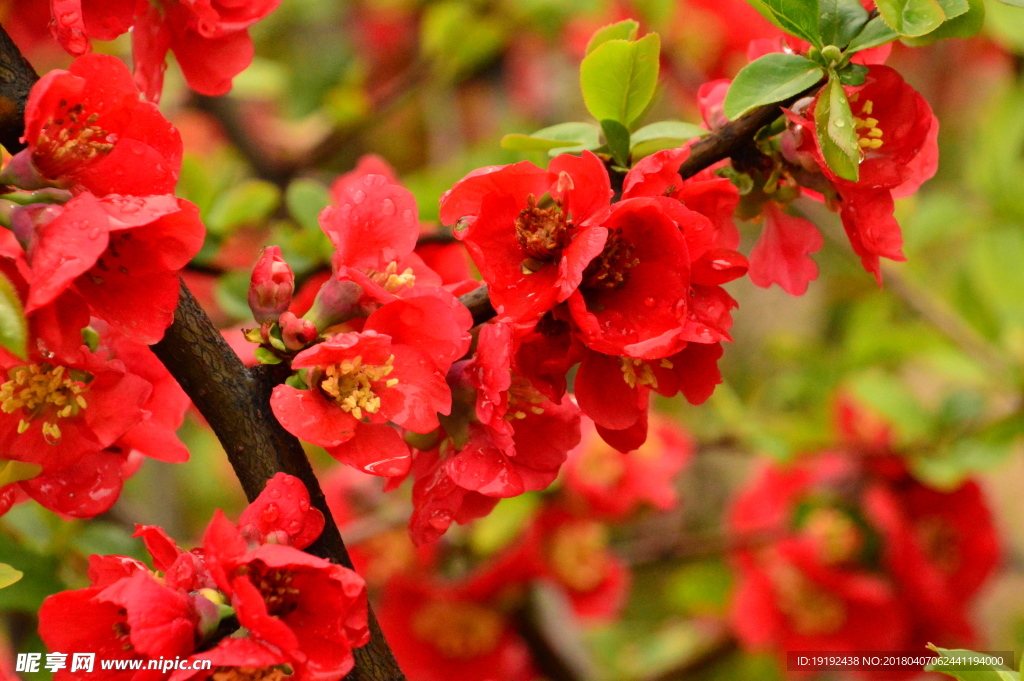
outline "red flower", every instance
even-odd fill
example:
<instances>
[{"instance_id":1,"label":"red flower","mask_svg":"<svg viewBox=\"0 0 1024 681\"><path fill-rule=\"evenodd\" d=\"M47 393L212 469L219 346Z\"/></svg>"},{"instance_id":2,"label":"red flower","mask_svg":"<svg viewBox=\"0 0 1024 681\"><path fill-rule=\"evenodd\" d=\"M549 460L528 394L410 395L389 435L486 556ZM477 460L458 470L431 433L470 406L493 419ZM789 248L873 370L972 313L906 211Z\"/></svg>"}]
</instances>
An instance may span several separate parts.
<instances>
[{"instance_id":1,"label":"red flower","mask_svg":"<svg viewBox=\"0 0 1024 681\"><path fill-rule=\"evenodd\" d=\"M584 514L613 519L623 519L647 503L664 512L677 504L676 477L690 459L693 449L692 441L682 428L658 417L655 421L654 437L635 451L623 453L602 441L589 419L584 422L584 439L569 455L565 468L565 488L572 506L579 507Z\"/></svg>"},{"instance_id":2,"label":"red flower","mask_svg":"<svg viewBox=\"0 0 1024 681\"><path fill-rule=\"evenodd\" d=\"M283 650L294 662L298 679L317 680L338 679L348 673L354 665L351 649L363 645L369 640L365 582L351 570L305 553L291 546L268 544L250 548L240 532L218 510L207 529L203 544L207 564L220 590L226 594L252 638Z\"/></svg>"},{"instance_id":3,"label":"red flower","mask_svg":"<svg viewBox=\"0 0 1024 681\"><path fill-rule=\"evenodd\" d=\"M89 38L111 40L132 29L133 55L136 66L135 78L148 100L157 101L161 93L167 51L173 51L190 87L200 93L213 96L230 91L232 78L248 66L253 56L253 45L247 29L276 8L280 0L244 0L240 2L213 0L197 3L172 0L158 4L128 0L51 0L54 35L64 48L77 56L90 51Z\"/></svg>"},{"instance_id":4,"label":"red flower","mask_svg":"<svg viewBox=\"0 0 1024 681\"><path fill-rule=\"evenodd\" d=\"M835 499L838 488L856 472L848 459L836 456L822 456L788 470L770 466L735 502L729 519L737 541L751 545L736 552L734 563L738 581L733 603L733 625L746 646L779 650L829 650L834 651L911 649L909 617L891 580L864 565L874 536L871 530L858 523L858 517Z\"/></svg>"},{"instance_id":5,"label":"red flower","mask_svg":"<svg viewBox=\"0 0 1024 681\"><path fill-rule=\"evenodd\" d=\"M952 492L933 491L906 476L895 489L878 486L868 491L865 502L870 516L885 537L884 561L894 576L911 608L919 638L947 645L973 645L976 636L967 616L974 597L996 568L1000 549L992 518L981 490L976 483L968 481Z\"/></svg>"},{"instance_id":6,"label":"red flower","mask_svg":"<svg viewBox=\"0 0 1024 681\"><path fill-rule=\"evenodd\" d=\"M508 591L510 585L537 580L545 580L565 593L576 615L584 619L603 620L616 617L625 604L631 580L630 571L609 548L607 526L594 520L575 517L557 508L548 507L537 516L518 542L498 556L471 581L476 593Z\"/></svg>"},{"instance_id":7,"label":"red flower","mask_svg":"<svg viewBox=\"0 0 1024 681\"><path fill-rule=\"evenodd\" d=\"M556 304L566 300L584 279L584 271L605 246L608 230L596 219L607 210L612 193L607 172L599 159L585 150L582 156L562 155L552 160L547 171L526 162L505 166L486 167L473 171L442 196L440 217L445 224L462 223L456 233L466 244L471 256L488 284L491 301L500 315L514 321L534 321ZM552 205L545 207L544 195L550 196Z\"/></svg>"},{"instance_id":8,"label":"red flower","mask_svg":"<svg viewBox=\"0 0 1024 681\"><path fill-rule=\"evenodd\" d=\"M272 543L290 545L303 550L319 537L324 527L325 522L322 512L310 506L309 492L298 478L278 472L266 485L263 491L243 512L238 521L238 528L242 536L250 543Z\"/></svg>"},{"instance_id":9,"label":"red flower","mask_svg":"<svg viewBox=\"0 0 1024 681\"><path fill-rule=\"evenodd\" d=\"M195 205L171 196L130 197L110 196L99 199L87 192L74 198L62 207L29 208L15 219L15 230L27 245L28 260L31 266L26 311L30 313L49 304L70 288L87 301L91 313L109 323L131 339L148 344L158 342L172 321L180 290L178 273L199 250L204 239L204 230Z\"/></svg>"},{"instance_id":10,"label":"red flower","mask_svg":"<svg viewBox=\"0 0 1024 681\"><path fill-rule=\"evenodd\" d=\"M123 62L107 55L89 55L75 60L69 70L51 70L33 86L27 105L25 139L29 147L22 154L27 155L43 177L53 182L86 190L98 195L123 194L142 196L173 193L181 166L182 142L179 134L152 103L139 101L139 92Z\"/></svg>"},{"instance_id":11,"label":"red flower","mask_svg":"<svg viewBox=\"0 0 1024 681\"><path fill-rule=\"evenodd\" d=\"M465 350L469 340L464 328L454 319L450 305L437 298L426 296L394 301L378 309L366 319L361 332L340 333L298 354L292 364L294 369L308 369L306 381L310 388L302 390L286 385L276 387L270 403L282 425L298 437L324 447L338 459L367 472L390 477L404 475L409 469L411 455L400 434L388 422L417 433L428 433L440 426L437 414L449 414L452 398L443 378L446 370Z\"/></svg>"},{"instance_id":12,"label":"red flower","mask_svg":"<svg viewBox=\"0 0 1024 681\"><path fill-rule=\"evenodd\" d=\"M804 130L804 139L798 151L811 152L822 171L834 184L841 200L840 214L848 236L864 267L880 281L879 257L902 261L902 235L893 214L893 197L909 195L935 172L938 154L937 141L938 122L926 100L905 82L895 70L885 66L870 65L865 85L846 88L855 118L861 152L858 182L851 182L838 177L828 167L822 156L814 120L789 113L790 120ZM814 111L815 98L808 110Z\"/></svg>"},{"instance_id":13,"label":"red flower","mask_svg":"<svg viewBox=\"0 0 1024 681\"><path fill-rule=\"evenodd\" d=\"M489 598L479 598L464 585L447 585L397 576L387 584L377 613L386 637L404 673L416 681L448 681L456 678L468 681L532 681L536 676L526 644L515 634L509 617L495 606Z\"/></svg>"},{"instance_id":14,"label":"red flower","mask_svg":"<svg viewBox=\"0 0 1024 681\"><path fill-rule=\"evenodd\" d=\"M807 220L787 214L773 200L764 204L764 222L760 238L750 254L750 280L760 287L767 288L774 283L792 295L799 296L806 292L808 284L818 277L818 265L808 256L820 250L825 241L815 225Z\"/></svg>"}]
</instances>

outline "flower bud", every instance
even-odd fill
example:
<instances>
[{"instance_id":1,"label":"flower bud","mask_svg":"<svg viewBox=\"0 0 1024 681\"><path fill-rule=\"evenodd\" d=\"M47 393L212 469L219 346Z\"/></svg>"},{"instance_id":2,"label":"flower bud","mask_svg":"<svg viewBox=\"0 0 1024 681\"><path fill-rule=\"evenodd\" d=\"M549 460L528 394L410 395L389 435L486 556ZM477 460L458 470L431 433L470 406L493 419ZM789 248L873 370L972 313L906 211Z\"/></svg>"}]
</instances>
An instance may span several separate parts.
<instances>
[{"instance_id":1,"label":"flower bud","mask_svg":"<svg viewBox=\"0 0 1024 681\"><path fill-rule=\"evenodd\" d=\"M321 331L330 327L366 313L362 308L360 302L364 295L363 289L353 281L340 281L336 278L332 278L323 284L316 296L312 306L305 316L314 322L317 329Z\"/></svg>"},{"instance_id":2,"label":"flower bud","mask_svg":"<svg viewBox=\"0 0 1024 681\"><path fill-rule=\"evenodd\" d=\"M270 246L263 249L253 271L248 296L248 303L256 321L261 324L268 321L276 321L279 316L289 308L294 290L294 275L291 269L281 256L281 249L277 246Z\"/></svg>"},{"instance_id":3,"label":"flower bud","mask_svg":"<svg viewBox=\"0 0 1024 681\"><path fill-rule=\"evenodd\" d=\"M0 172L0 185L6 185L15 187L25 190L36 190L51 186L53 185L43 177L32 161L30 150L25 150L13 156Z\"/></svg>"},{"instance_id":4,"label":"flower bud","mask_svg":"<svg viewBox=\"0 0 1024 681\"><path fill-rule=\"evenodd\" d=\"M318 332L313 322L297 316L290 312L285 312L278 318L283 342L287 350L296 351L303 349L316 338Z\"/></svg>"}]
</instances>

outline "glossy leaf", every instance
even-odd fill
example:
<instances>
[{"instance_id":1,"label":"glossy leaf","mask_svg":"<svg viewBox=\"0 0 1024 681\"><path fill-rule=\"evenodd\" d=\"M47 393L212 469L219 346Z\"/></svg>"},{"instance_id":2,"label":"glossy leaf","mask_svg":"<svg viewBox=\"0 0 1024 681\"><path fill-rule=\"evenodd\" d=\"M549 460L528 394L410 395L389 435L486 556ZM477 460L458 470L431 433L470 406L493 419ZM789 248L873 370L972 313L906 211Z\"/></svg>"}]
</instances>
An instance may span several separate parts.
<instances>
[{"instance_id":1,"label":"glossy leaf","mask_svg":"<svg viewBox=\"0 0 1024 681\"><path fill-rule=\"evenodd\" d=\"M784 100L800 93L817 83L824 75L824 71L820 65L799 55L780 53L771 53L763 56L744 67L737 75L730 86L724 102L724 111L727 117L734 120L750 110L760 106Z\"/></svg>"},{"instance_id":2,"label":"glossy leaf","mask_svg":"<svg viewBox=\"0 0 1024 681\"><path fill-rule=\"evenodd\" d=\"M0 345L22 359L26 358L27 335L28 331L23 307L15 289L6 276L0 273Z\"/></svg>"},{"instance_id":3,"label":"glossy leaf","mask_svg":"<svg viewBox=\"0 0 1024 681\"><path fill-rule=\"evenodd\" d=\"M958 663L961 659L982 658L990 657L990 653L981 653L969 650L940 648L932 645L928 646L940 656L940 657L951 662L944 664L931 664L926 667L924 671L935 671L965 681L1019 681L1019 672L1012 671L1004 665L983 665Z\"/></svg>"},{"instance_id":4,"label":"glossy leaf","mask_svg":"<svg viewBox=\"0 0 1024 681\"><path fill-rule=\"evenodd\" d=\"M818 25L819 19L819 0L746 0L752 6L770 21L782 30L817 46L822 46Z\"/></svg>"},{"instance_id":5,"label":"glossy leaf","mask_svg":"<svg viewBox=\"0 0 1024 681\"><path fill-rule=\"evenodd\" d=\"M573 146L582 145L586 148L596 148L601 145L599 139L600 129L591 123L575 122L554 125L537 131L529 135L519 134L509 134L504 136L501 141L501 146L506 149L518 151L545 151Z\"/></svg>"},{"instance_id":6,"label":"glossy leaf","mask_svg":"<svg viewBox=\"0 0 1024 681\"><path fill-rule=\"evenodd\" d=\"M876 5L882 18L888 26L901 35L912 37L921 36L938 28L946 20L946 15L938 0L877 0Z\"/></svg>"},{"instance_id":7,"label":"glossy leaf","mask_svg":"<svg viewBox=\"0 0 1024 681\"><path fill-rule=\"evenodd\" d=\"M900 37L898 33L888 26L879 15L870 20L864 27L851 41L846 51L851 54L859 51L876 47L894 41Z\"/></svg>"},{"instance_id":8,"label":"glossy leaf","mask_svg":"<svg viewBox=\"0 0 1024 681\"><path fill-rule=\"evenodd\" d=\"M832 77L826 87L819 96L814 115L822 153L828 165L839 177L851 181L857 181L859 177L859 160L860 156L853 115L843 87L838 77Z\"/></svg>"},{"instance_id":9,"label":"glossy leaf","mask_svg":"<svg viewBox=\"0 0 1024 681\"><path fill-rule=\"evenodd\" d=\"M957 38L969 38L980 32L985 22L986 12L984 0L969 0L967 11L947 20L937 29L919 38L907 39L907 43L913 46L923 46L931 44L940 39Z\"/></svg>"},{"instance_id":10,"label":"glossy leaf","mask_svg":"<svg viewBox=\"0 0 1024 681\"><path fill-rule=\"evenodd\" d=\"M660 39L656 33L652 33L635 42L617 39L606 41L584 59L581 66L580 79L585 104L592 116L598 120L615 120L628 128L640 117L653 97L657 84L659 67Z\"/></svg>"},{"instance_id":11,"label":"glossy leaf","mask_svg":"<svg viewBox=\"0 0 1024 681\"><path fill-rule=\"evenodd\" d=\"M602 120L601 125L609 151L616 163L620 166L628 168L629 164L630 136L628 129L617 121L611 120Z\"/></svg>"},{"instance_id":12,"label":"glossy leaf","mask_svg":"<svg viewBox=\"0 0 1024 681\"><path fill-rule=\"evenodd\" d=\"M864 26L868 20L868 13L859 0L820 0L819 31L823 45L833 45L845 47L850 41Z\"/></svg>"}]
</instances>

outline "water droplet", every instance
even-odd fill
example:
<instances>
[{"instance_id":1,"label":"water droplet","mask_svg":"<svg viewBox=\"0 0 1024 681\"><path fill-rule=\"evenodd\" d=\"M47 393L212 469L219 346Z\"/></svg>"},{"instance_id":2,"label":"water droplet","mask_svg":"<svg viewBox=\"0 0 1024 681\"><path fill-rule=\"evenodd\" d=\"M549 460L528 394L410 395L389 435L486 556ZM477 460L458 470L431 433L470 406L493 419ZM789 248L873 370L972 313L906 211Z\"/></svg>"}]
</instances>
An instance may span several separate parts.
<instances>
[{"instance_id":1,"label":"water droplet","mask_svg":"<svg viewBox=\"0 0 1024 681\"><path fill-rule=\"evenodd\" d=\"M94 227L89 230L88 237L91 239L96 239L100 236L100 231L99 227Z\"/></svg>"},{"instance_id":2,"label":"water droplet","mask_svg":"<svg viewBox=\"0 0 1024 681\"><path fill-rule=\"evenodd\" d=\"M451 523L453 516L450 510L434 510L428 518L428 522L431 526L440 531L446 530Z\"/></svg>"},{"instance_id":3,"label":"water droplet","mask_svg":"<svg viewBox=\"0 0 1024 681\"><path fill-rule=\"evenodd\" d=\"M355 204L359 204L363 202L366 198L366 194L364 191L356 189L352 194L352 202Z\"/></svg>"},{"instance_id":4,"label":"water droplet","mask_svg":"<svg viewBox=\"0 0 1024 681\"><path fill-rule=\"evenodd\" d=\"M644 304L648 307L652 308L656 306L656 302L655 298L651 297L646 297L644 301Z\"/></svg>"},{"instance_id":5,"label":"water droplet","mask_svg":"<svg viewBox=\"0 0 1024 681\"><path fill-rule=\"evenodd\" d=\"M280 511L278 505L273 503L269 503L261 510L261 520L266 523L273 523L280 517Z\"/></svg>"},{"instance_id":6,"label":"water droplet","mask_svg":"<svg viewBox=\"0 0 1024 681\"><path fill-rule=\"evenodd\" d=\"M380 204L381 212L385 215L390 216L396 214L396 208L395 204L393 200L389 198L384 198Z\"/></svg>"},{"instance_id":7,"label":"water droplet","mask_svg":"<svg viewBox=\"0 0 1024 681\"><path fill-rule=\"evenodd\" d=\"M410 209L403 210L401 218L407 225L412 225L415 221L415 217L413 211Z\"/></svg>"},{"instance_id":8,"label":"water droplet","mask_svg":"<svg viewBox=\"0 0 1024 681\"><path fill-rule=\"evenodd\" d=\"M79 14L74 11L69 11L61 15L59 20L62 25L66 27L70 27L76 23L80 20Z\"/></svg>"},{"instance_id":9,"label":"water droplet","mask_svg":"<svg viewBox=\"0 0 1024 681\"><path fill-rule=\"evenodd\" d=\"M278 499L281 497L281 492L278 488L273 488L268 491L268 494L271 498Z\"/></svg>"},{"instance_id":10,"label":"water droplet","mask_svg":"<svg viewBox=\"0 0 1024 681\"><path fill-rule=\"evenodd\" d=\"M840 128L846 127L845 126L845 121L842 119L838 119L834 121L834 123L835 127Z\"/></svg>"}]
</instances>

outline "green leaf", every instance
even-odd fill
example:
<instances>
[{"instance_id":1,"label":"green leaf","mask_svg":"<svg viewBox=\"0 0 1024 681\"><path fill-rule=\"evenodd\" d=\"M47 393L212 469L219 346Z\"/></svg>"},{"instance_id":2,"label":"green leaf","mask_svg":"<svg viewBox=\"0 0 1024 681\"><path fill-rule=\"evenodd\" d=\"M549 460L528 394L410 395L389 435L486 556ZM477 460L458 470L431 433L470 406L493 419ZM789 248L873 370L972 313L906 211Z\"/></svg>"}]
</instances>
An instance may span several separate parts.
<instances>
[{"instance_id":1,"label":"green leaf","mask_svg":"<svg viewBox=\"0 0 1024 681\"><path fill-rule=\"evenodd\" d=\"M657 85L659 65L660 39L656 33L651 33L634 43L619 39L606 41L586 57L581 64L580 79L584 101L591 115L598 120L615 120L630 128L652 99Z\"/></svg>"},{"instance_id":2,"label":"green leaf","mask_svg":"<svg viewBox=\"0 0 1024 681\"><path fill-rule=\"evenodd\" d=\"M819 31L823 45L835 45L844 48L850 41L864 26L868 20L868 13L859 0L820 0Z\"/></svg>"},{"instance_id":3,"label":"green leaf","mask_svg":"<svg viewBox=\"0 0 1024 681\"><path fill-rule=\"evenodd\" d=\"M858 86L864 83L869 70L865 65L851 63L837 73L842 85Z\"/></svg>"},{"instance_id":4,"label":"green leaf","mask_svg":"<svg viewBox=\"0 0 1024 681\"><path fill-rule=\"evenodd\" d=\"M950 663L946 664L929 664L924 671L933 671L942 673L964 681L1019 681L1019 672L1012 671L1004 665L983 665L959 663ZM981 658L990 657L990 653L979 653L974 651L958 649L945 649L929 644L929 648L937 653L942 658L959 662L963 658Z\"/></svg>"},{"instance_id":5,"label":"green leaf","mask_svg":"<svg viewBox=\"0 0 1024 681\"><path fill-rule=\"evenodd\" d=\"M939 28L919 38L905 39L906 43L915 47L929 45L940 39L959 38L969 38L980 32L985 22L986 13L984 0L968 0L968 11L959 14L943 23Z\"/></svg>"},{"instance_id":6,"label":"green leaf","mask_svg":"<svg viewBox=\"0 0 1024 681\"><path fill-rule=\"evenodd\" d=\"M546 151L573 146L581 145L585 148L596 148L600 146L600 129L593 124L580 122L569 122L548 127L537 131L529 135L517 134L505 135L501 141L501 147L516 151Z\"/></svg>"},{"instance_id":7,"label":"green leaf","mask_svg":"<svg viewBox=\"0 0 1024 681\"><path fill-rule=\"evenodd\" d=\"M329 190L323 185L310 179L299 179L290 183L285 194L285 202L289 212L303 229L319 232L319 214L331 201Z\"/></svg>"},{"instance_id":8,"label":"green leaf","mask_svg":"<svg viewBox=\"0 0 1024 681\"><path fill-rule=\"evenodd\" d=\"M13 483L29 480L34 478L42 472L43 468L40 464L10 460L0 467L0 488Z\"/></svg>"},{"instance_id":9,"label":"green leaf","mask_svg":"<svg viewBox=\"0 0 1024 681\"><path fill-rule=\"evenodd\" d=\"M852 181L857 181L859 177L859 164L860 156L853 116L846 95L839 78L832 74L826 87L819 96L814 115L817 126L817 131L823 155L828 165L839 177Z\"/></svg>"},{"instance_id":10,"label":"green leaf","mask_svg":"<svg viewBox=\"0 0 1024 681\"><path fill-rule=\"evenodd\" d=\"M27 324L22 304L15 289L6 276L0 273L0 345L22 359L26 359L27 333Z\"/></svg>"},{"instance_id":11,"label":"green leaf","mask_svg":"<svg viewBox=\"0 0 1024 681\"><path fill-rule=\"evenodd\" d=\"M263 347L259 347L254 350L254 355L261 364L272 365L281 364L282 359L268 349Z\"/></svg>"},{"instance_id":12,"label":"green leaf","mask_svg":"<svg viewBox=\"0 0 1024 681\"><path fill-rule=\"evenodd\" d=\"M968 12L971 7L969 0L938 0L947 21L951 20Z\"/></svg>"},{"instance_id":13,"label":"green leaf","mask_svg":"<svg viewBox=\"0 0 1024 681\"><path fill-rule=\"evenodd\" d=\"M936 29L945 21L946 15L938 0L877 0L876 5L881 16L888 26L903 36L914 37L923 35Z\"/></svg>"},{"instance_id":14,"label":"green leaf","mask_svg":"<svg viewBox=\"0 0 1024 681\"><path fill-rule=\"evenodd\" d=\"M672 140L681 143L693 138L706 135L709 131L697 125L681 121L668 120L653 123L642 127L634 132L630 138L633 145L654 140Z\"/></svg>"},{"instance_id":15,"label":"green leaf","mask_svg":"<svg viewBox=\"0 0 1024 681\"><path fill-rule=\"evenodd\" d=\"M19 581L24 577L24 573L5 563L0 563L0 590L10 586Z\"/></svg>"},{"instance_id":16,"label":"green leaf","mask_svg":"<svg viewBox=\"0 0 1024 681\"><path fill-rule=\"evenodd\" d=\"M616 120L602 120L601 125L608 148L615 162L620 166L628 168L629 164L630 136L628 129Z\"/></svg>"},{"instance_id":17,"label":"green leaf","mask_svg":"<svg viewBox=\"0 0 1024 681\"><path fill-rule=\"evenodd\" d=\"M630 41L635 40L639 27L639 23L631 19L627 19L622 21L605 26L597 30L593 35L587 45L585 54L588 55L601 45L609 40L618 39Z\"/></svg>"},{"instance_id":18,"label":"green leaf","mask_svg":"<svg viewBox=\"0 0 1024 681\"><path fill-rule=\"evenodd\" d=\"M1020 7L1024 8L1024 0L997 0L1003 4L1016 7Z\"/></svg>"},{"instance_id":19,"label":"green leaf","mask_svg":"<svg viewBox=\"0 0 1024 681\"><path fill-rule=\"evenodd\" d=\"M748 3L779 28L820 48L822 44L818 31L819 11L819 0L747 0Z\"/></svg>"},{"instance_id":20,"label":"green leaf","mask_svg":"<svg viewBox=\"0 0 1024 681\"><path fill-rule=\"evenodd\" d=\"M824 75L824 70L816 63L799 55L782 53L772 53L763 56L744 67L731 83L724 102L724 111L727 117L734 120L750 110L760 106L777 102L798 94L817 83Z\"/></svg>"},{"instance_id":21,"label":"green leaf","mask_svg":"<svg viewBox=\"0 0 1024 681\"><path fill-rule=\"evenodd\" d=\"M851 41L847 48L847 53L851 54L863 50L879 46L886 43L894 41L900 37L898 33L888 26L880 16L877 16L868 22L865 26Z\"/></svg>"},{"instance_id":22,"label":"green leaf","mask_svg":"<svg viewBox=\"0 0 1024 681\"><path fill-rule=\"evenodd\" d=\"M261 180L249 180L237 184L220 196L211 208L206 224L210 231L219 234L228 234L238 227L260 223L267 219L279 205L281 196L280 189L272 183Z\"/></svg>"}]
</instances>

